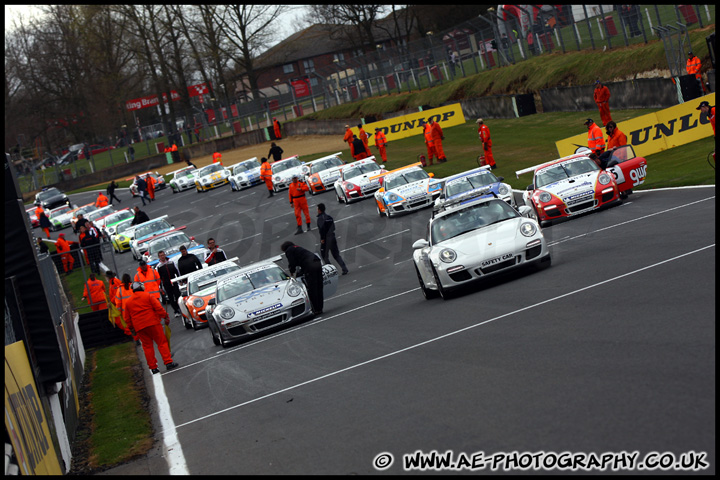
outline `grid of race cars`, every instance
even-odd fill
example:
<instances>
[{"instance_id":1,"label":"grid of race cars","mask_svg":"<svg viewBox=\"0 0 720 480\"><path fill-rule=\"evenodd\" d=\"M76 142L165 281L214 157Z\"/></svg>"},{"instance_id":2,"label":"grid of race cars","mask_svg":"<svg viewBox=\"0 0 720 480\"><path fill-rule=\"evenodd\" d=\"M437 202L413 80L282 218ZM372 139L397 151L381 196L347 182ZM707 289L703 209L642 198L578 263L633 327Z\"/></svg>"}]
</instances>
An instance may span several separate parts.
<instances>
[{"instance_id":1,"label":"grid of race cars","mask_svg":"<svg viewBox=\"0 0 720 480\"><path fill-rule=\"evenodd\" d=\"M523 205L517 205L511 187L484 165L440 180L417 163L388 171L372 157L345 164L339 153L303 162L295 155L272 164L274 191L283 190L296 177L309 185L312 195L333 190L338 203L371 198L375 202L378 214L390 218L431 207L426 237L414 242L412 257L420 288L426 300L436 297L447 299L460 287L511 270L529 267L543 268L551 265L551 256L542 229L559 219L566 219L619 203L646 179L647 162L628 145L614 151L602 169L583 148L575 154L518 171L516 175L533 172L532 182L523 193ZM117 253L131 251L135 260L145 260L152 268L158 264L157 252L163 250L176 265L182 244L204 264L202 269L174 279L180 286L182 298L178 301L185 327L196 330L208 325L214 344L224 346L272 327L313 316L312 306L301 274L296 280L277 264L281 256L242 266L235 257L209 267L203 262L209 250L163 216L131 227L132 215L126 208L117 212L111 207L96 209L91 205L73 209L65 205L49 213L57 230L73 224L78 211L84 212L100 226ZM235 193L261 183L258 159L252 158L228 167L216 162L198 170L191 166L171 172L170 186L175 194L195 187L198 193L226 185ZM323 266L325 297L331 296L337 287L338 271L331 263Z\"/></svg>"}]
</instances>

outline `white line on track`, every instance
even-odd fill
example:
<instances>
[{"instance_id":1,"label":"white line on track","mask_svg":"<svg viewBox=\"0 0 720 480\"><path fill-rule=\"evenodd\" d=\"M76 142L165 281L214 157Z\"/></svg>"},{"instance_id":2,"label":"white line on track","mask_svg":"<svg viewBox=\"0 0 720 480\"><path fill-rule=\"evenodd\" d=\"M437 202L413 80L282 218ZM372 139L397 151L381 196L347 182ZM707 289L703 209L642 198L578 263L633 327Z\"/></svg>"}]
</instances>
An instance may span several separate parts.
<instances>
[{"instance_id":1,"label":"white line on track","mask_svg":"<svg viewBox=\"0 0 720 480\"><path fill-rule=\"evenodd\" d=\"M490 323L561 299L639 273L705 250L711 248L715 248L715 243L707 246L675 256L647 266L572 291L495 317L427 340L341 369L329 373L259 397L212 413L178 425L174 428L179 429L184 427L230 411L316 382L403 353L466 331L476 327L486 325ZM366 306L362 306L344 313L346 314ZM414 289L394 296L402 295L418 289ZM384 299L373 303L378 303L388 299Z\"/></svg>"},{"instance_id":2,"label":"white line on track","mask_svg":"<svg viewBox=\"0 0 720 480\"><path fill-rule=\"evenodd\" d=\"M183 453L181 445L177 436L176 428L173 420L168 400L165 393L161 375L153 375L153 384L158 407L158 412L162 428L164 454L169 468L169 475L189 475L189 473Z\"/></svg>"},{"instance_id":3,"label":"white line on track","mask_svg":"<svg viewBox=\"0 0 720 480\"><path fill-rule=\"evenodd\" d=\"M636 218L612 225L607 226L596 230L571 237L569 236L548 244L548 246L553 246L563 242L580 238L589 235L613 228L625 225L649 218L658 215L664 214L671 211L690 206L709 200L713 200L716 196L712 196L692 202L686 204L680 205L660 211Z\"/></svg>"},{"instance_id":4,"label":"white line on track","mask_svg":"<svg viewBox=\"0 0 720 480\"><path fill-rule=\"evenodd\" d=\"M397 235L410 231L410 229L405 229L405 230L378 238L369 242L368 242L351 247L350 247L340 251L345 252L356 248L370 244L372 244L380 240L381 240Z\"/></svg>"}]
</instances>

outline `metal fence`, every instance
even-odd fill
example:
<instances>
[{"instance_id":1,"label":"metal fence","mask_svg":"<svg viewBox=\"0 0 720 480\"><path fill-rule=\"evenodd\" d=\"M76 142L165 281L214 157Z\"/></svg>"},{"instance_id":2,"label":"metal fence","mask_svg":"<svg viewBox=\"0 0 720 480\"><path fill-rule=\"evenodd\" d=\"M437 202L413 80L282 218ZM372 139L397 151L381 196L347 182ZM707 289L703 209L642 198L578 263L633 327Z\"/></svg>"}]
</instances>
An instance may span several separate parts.
<instances>
[{"instance_id":1,"label":"metal fence","mask_svg":"<svg viewBox=\"0 0 720 480\"><path fill-rule=\"evenodd\" d=\"M515 16L492 11L443 32L429 32L424 38L391 48L379 45L376 51L340 60L331 65L308 72L309 89L298 97L290 84L277 84L260 91L260 99L214 100L181 114L175 133L161 124L138 127L130 134L135 141L132 154L128 145L65 165L58 165L40 170L25 169L17 173L21 191L27 192L71 178L158 153L171 142L181 146L245 131L271 127L273 118L277 118L281 123L308 113L373 96L418 90L519 62L548 53L588 49L609 49L647 42L657 37L665 41L670 70L684 68L684 57L679 53L688 47L687 29L715 23L715 7L711 5L580 5L534 9L530 6L505 5L505 10L514 10Z\"/></svg>"}]
</instances>

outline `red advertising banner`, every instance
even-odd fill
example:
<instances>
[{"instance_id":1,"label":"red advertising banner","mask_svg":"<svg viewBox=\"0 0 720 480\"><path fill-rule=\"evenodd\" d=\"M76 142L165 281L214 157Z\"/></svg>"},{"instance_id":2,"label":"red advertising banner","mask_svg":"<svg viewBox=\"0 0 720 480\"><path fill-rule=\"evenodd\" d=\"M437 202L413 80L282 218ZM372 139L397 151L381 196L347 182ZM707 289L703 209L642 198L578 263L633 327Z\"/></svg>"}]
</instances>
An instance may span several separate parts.
<instances>
[{"instance_id":1,"label":"red advertising banner","mask_svg":"<svg viewBox=\"0 0 720 480\"><path fill-rule=\"evenodd\" d=\"M157 105L159 102L157 95L153 95L126 101L126 109L130 111L137 110ZM208 85L204 83L188 87L188 92L190 97L199 96L202 104L202 95L208 94L210 93ZM176 91L172 90L171 95L173 101L176 101L180 99L180 95ZM163 95L163 99L164 103L168 103L167 96L164 92Z\"/></svg>"},{"instance_id":2,"label":"red advertising banner","mask_svg":"<svg viewBox=\"0 0 720 480\"><path fill-rule=\"evenodd\" d=\"M237 105L233 104L231 106L231 113L233 117L239 117L239 113L238 110Z\"/></svg>"},{"instance_id":3,"label":"red advertising banner","mask_svg":"<svg viewBox=\"0 0 720 480\"><path fill-rule=\"evenodd\" d=\"M205 110L205 112L207 115L208 123L213 123L216 121L216 117L215 112L213 109L209 109Z\"/></svg>"},{"instance_id":4,"label":"red advertising banner","mask_svg":"<svg viewBox=\"0 0 720 480\"><path fill-rule=\"evenodd\" d=\"M300 79L291 82L295 93L295 97L302 97L310 95L310 88L309 83L307 79Z\"/></svg>"}]
</instances>

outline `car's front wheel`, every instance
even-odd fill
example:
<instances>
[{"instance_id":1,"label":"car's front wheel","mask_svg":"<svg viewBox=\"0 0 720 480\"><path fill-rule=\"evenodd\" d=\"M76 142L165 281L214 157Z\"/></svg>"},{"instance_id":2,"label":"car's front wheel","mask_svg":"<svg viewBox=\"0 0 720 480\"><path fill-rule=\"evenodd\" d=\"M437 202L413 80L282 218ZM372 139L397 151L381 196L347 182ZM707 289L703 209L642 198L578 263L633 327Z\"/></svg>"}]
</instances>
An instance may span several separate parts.
<instances>
[{"instance_id":1,"label":"car's front wheel","mask_svg":"<svg viewBox=\"0 0 720 480\"><path fill-rule=\"evenodd\" d=\"M418 269L417 265L415 265L415 268L421 290L426 300L429 300L438 297L438 292L427 288Z\"/></svg>"},{"instance_id":2,"label":"car's front wheel","mask_svg":"<svg viewBox=\"0 0 720 480\"><path fill-rule=\"evenodd\" d=\"M433 267L433 273L434 277L437 287L437 291L439 295L443 300L447 300L450 298L449 291L445 288L442 285L438 275L435 269Z\"/></svg>"}]
</instances>

